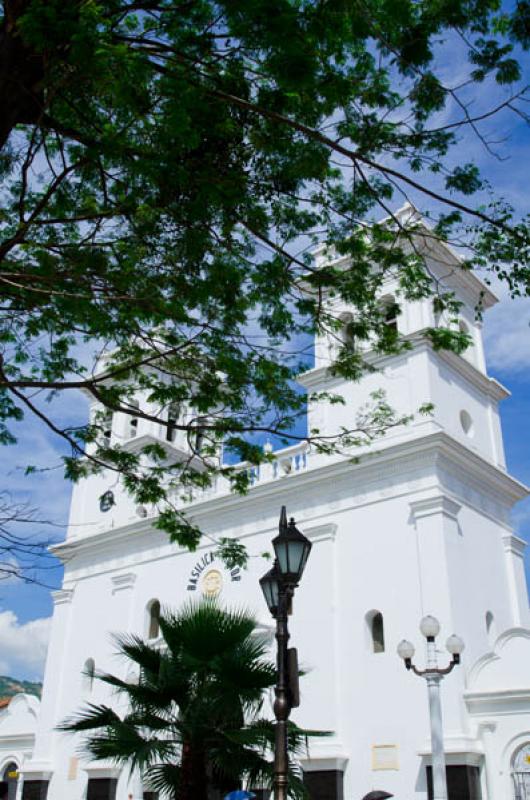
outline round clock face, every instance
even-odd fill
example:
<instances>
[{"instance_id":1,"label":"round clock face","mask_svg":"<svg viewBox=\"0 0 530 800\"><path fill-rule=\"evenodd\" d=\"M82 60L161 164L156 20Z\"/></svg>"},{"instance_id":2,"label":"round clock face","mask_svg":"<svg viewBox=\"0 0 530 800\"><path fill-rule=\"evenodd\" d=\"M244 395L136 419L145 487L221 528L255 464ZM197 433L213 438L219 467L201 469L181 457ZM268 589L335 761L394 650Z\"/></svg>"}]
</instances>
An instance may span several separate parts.
<instances>
[{"instance_id":1,"label":"round clock face","mask_svg":"<svg viewBox=\"0 0 530 800\"><path fill-rule=\"evenodd\" d=\"M108 490L100 497L99 505L102 512L106 512L110 510L115 503L114 495L112 491Z\"/></svg>"}]
</instances>

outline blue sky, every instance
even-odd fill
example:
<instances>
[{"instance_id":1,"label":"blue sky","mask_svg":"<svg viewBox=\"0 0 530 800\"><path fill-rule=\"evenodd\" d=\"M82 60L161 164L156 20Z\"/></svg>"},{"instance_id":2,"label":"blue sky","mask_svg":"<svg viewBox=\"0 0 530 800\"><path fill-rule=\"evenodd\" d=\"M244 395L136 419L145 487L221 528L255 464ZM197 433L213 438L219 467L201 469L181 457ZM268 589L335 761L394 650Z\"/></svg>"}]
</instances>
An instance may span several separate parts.
<instances>
[{"instance_id":1,"label":"blue sky","mask_svg":"<svg viewBox=\"0 0 530 800\"><path fill-rule=\"evenodd\" d=\"M530 485L530 298L511 300L503 286L493 285L502 302L485 316L484 333L489 372L512 392L512 396L500 405L509 472L523 482ZM59 466L60 444L38 422L29 420L18 427L18 445L0 449L0 486L10 491L15 499L27 501L38 510L40 518L53 521L56 526L35 532L58 540L63 539L69 504L70 485L63 480ZM0 582L0 674L9 674L22 678L37 678L41 676L52 605L49 588L10 580ZM521 119L505 114L490 121L483 130L499 141L495 147L498 157L487 152L473 135L464 136L452 157L454 163L475 160L498 194L509 199L521 214L527 213L530 181L529 128ZM78 421L83 414L84 400L71 396L54 402L54 415L64 423ZM530 499L518 504L513 517L516 532L529 542L530 538ZM496 99L483 91L476 96L473 109L476 114ZM447 69L454 81L463 60L456 50ZM29 463L48 468L45 472L29 476L24 476L24 467ZM50 585L60 586L60 570L45 573L44 578ZM417 196L411 197L422 211L425 206ZM527 556L527 574L530 580L530 561ZM402 204L402 198L396 197L395 207ZM503 90L496 88L500 97Z\"/></svg>"}]
</instances>

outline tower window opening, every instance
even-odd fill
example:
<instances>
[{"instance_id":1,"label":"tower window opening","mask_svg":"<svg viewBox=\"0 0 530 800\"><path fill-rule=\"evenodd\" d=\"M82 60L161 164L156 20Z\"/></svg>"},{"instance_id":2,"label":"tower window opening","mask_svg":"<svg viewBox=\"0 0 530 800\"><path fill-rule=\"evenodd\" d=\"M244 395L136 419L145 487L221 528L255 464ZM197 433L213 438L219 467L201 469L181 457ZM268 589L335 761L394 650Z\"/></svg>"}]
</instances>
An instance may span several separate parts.
<instances>
[{"instance_id":1,"label":"tower window opening","mask_svg":"<svg viewBox=\"0 0 530 800\"><path fill-rule=\"evenodd\" d=\"M137 436L138 430L139 421L138 417L130 416L128 425L129 427L129 438L134 438ZM139 410L140 406L138 401L134 400L130 401L129 405L132 411Z\"/></svg>"},{"instance_id":2,"label":"tower window opening","mask_svg":"<svg viewBox=\"0 0 530 800\"><path fill-rule=\"evenodd\" d=\"M113 412L108 409L106 409L104 413L103 422L102 421L104 446L110 446L112 434L113 418Z\"/></svg>"},{"instance_id":3,"label":"tower window opening","mask_svg":"<svg viewBox=\"0 0 530 800\"><path fill-rule=\"evenodd\" d=\"M343 346L352 351L355 351L355 338L353 328L354 319L352 313L345 313L339 317L341 323L340 336L340 341Z\"/></svg>"},{"instance_id":4,"label":"tower window opening","mask_svg":"<svg viewBox=\"0 0 530 800\"><path fill-rule=\"evenodd\" d=\"M384 622L382 613L376 610L369 612L366 616L366 621L368 629L370 650L374 653L381 653L385 651L384 626Z\"/></svg>"},{"instance_id":5,"label":"tower window opening","mask_svg":"<svg viewBox=\"0 0 530 800\"><path fill-rule=\"evenodd\" d=\"M461 351L461 355L468 360L472 360L473 356L473 347L474 343L472 339L472 335L469 327L467 323L463 320L459 320L458 325L458 329L460 334L467 336L470 340L466 348Z\"/></svg>"},{"instance_id":6,"label":"tower window opening","mask_svg":"<svg viewBox=\"0 0 530 800\"><path fill-rule=\"evenodd\" d=\"M149 639L157 639L160 634L160 603L156 598L147 605L147 635Z\"/></svg>"},{"instance_id":7,"label":"tower window opening","mask_svg":"<svg viewBox=\"0 0 530 800\"><path fill-rule=\"evenodd\" d=\"M381 300L382 311L385 327L390 330L396 333L398 332L398 321L399 307L393 296L387 296Z\"/></svg>"},{"instance_id":8,"label":"tower window opening","mask_svg":"<svg viewBox=\"0 0 530 800\"><path fill-rule=\"evenodd\" d=\"M197 418L197 426L195 430L194 437L194 441L193 446L196 453L200 454L204 446L206 437L206 429L201 426L205 423L205 419L201 418Z\"/></svg>"},{"instance_id":9,"label":"tower window opening","mask_svg":"<svg viewBox=\"0 0 530 800\"><path fill-rule=\"evenodd\" d=\"M176 427L178 421L181 416L181 408L179 404L175 403L171 403L168 409L167 416L166 441L174 443L177 432Z\"/></svg>"}]
</instances>

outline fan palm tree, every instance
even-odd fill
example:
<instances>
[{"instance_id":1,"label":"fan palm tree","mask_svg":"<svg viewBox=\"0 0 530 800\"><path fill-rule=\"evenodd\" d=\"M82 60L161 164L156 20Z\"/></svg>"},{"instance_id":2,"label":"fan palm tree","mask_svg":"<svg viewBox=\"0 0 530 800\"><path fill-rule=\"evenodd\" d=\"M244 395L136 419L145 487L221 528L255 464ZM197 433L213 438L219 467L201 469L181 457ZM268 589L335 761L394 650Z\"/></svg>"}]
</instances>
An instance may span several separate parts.
<instances>
[{"instance_id":1,"label":"fan palm tree","mask_svg":"<svg viewBox=\"0 0 530 800\"><path fill-rule=\"evenodd\" d=\"M106 759L139 770L149 788L172 800L208 800L238 787L244 781L249 785L271 786L272 782L271 754L274 746L274 723L260 716L265 696L276 680L276 668L267 658L268 638L259 632L256 620L246 612L224 610L211 600L197 604L188 604L179 613L165 612L160 616L160 630L165 644L153 644L131 635L116 637L119 651L139 669L140 680L124 680L114 675L102 673L95 676L116 690L127 702L127 711L121 714L105 704L90 704L60 725L60 730L86 733L82 749L95 760ZM291 723L289 734L290 755L294 756L305 745L307 736L320 734L315 731L305 731ZM290 796L300 798L305 794L299 771L293 761L290 779Z\"/></svg>"}]
</instances>

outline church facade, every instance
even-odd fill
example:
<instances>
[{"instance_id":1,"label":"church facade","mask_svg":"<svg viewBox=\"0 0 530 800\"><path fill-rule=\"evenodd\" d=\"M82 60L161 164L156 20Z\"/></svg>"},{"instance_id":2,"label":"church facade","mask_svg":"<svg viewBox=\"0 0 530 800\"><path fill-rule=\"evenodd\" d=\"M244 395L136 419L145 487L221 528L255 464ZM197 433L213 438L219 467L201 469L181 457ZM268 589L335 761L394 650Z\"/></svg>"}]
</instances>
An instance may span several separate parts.
<instances>
[{"instance_id":1,"label":"church facade","mask_svg":"<svg viewBox=\"0 0 530 800\"><path fill-rule=\"evenodd\" d=\"M473 312L480 296L487 310L496 299L473 274L459 269L457 259L448 247L423 243L430 268L462 300L461 323L474 342L462 356L433 349L424 331L437 323L428 300L406 303L394 323L413 346L407 353L374 360L378 370L357 384L348 384L330 374L334 343L324 336L315 341L315 366L299 379L308 392L329 390L343 394L345 405L310 404L309 425L331 434L353 422L374 390L384 388L391 406L410 415L423 403L433 403L432 415L419 416L360 451L355 464L348 455L325 456L314 452L304 443L276 452L274 463L251 469L252 485L246 496L232 495L221 481L192 500L188 513L207 535L195 554L180 550L153 528L154 509L136 507L109 475L92 476L74 487L68 536L55 550L65 565L63 588L54 594L55 607L40 709L19 699L0 712L0 771L11 769L10 798L61 800L123 800L153 797L136 777L107 763L86 762L79 754L79 741L54 729L85 702L114 702L107 689L82 673L95 669L126 675L127 665L117 660L110 633L128 631L156 640L159 606L177 607L194 596L216 596L228 606L243 606L255 612L265 629L274 630L257 581L269 567L260 554L270 550L282 504L314 546L295 600L289 628L305 674L301 681L301 703L292 716L300 725L333 731L332 736L313 743L301 762L313 800L361 800L372 790L386 791L399 800L427 800L430 796L430 730L425 682L405 670L395 651L400 639L415 641L418 667L424 666L424 641L417 627L423 615L432 614L441 622L439 665L450 662L442 643L455 632L466 642L460 665L442 681L442 707L450 800L530 800L530 619L523 561L524 543L510 527L510 510L528 491L506 471L498 405L509 393L486 372L480 325ZM150 439L166 442L166 428L141 419L132 430L129 421L115 414L110 435L130 448ZM239 536L251 555L247 570L228 570L216 557L209 536ZM334 312L345 319L353 310L337 306ZM392 298L395 288L389 280L386 297Z\"/></svg>"}]
</instances>

